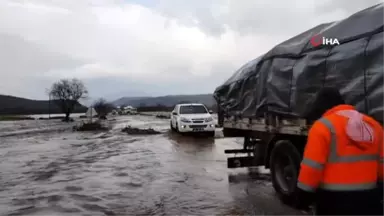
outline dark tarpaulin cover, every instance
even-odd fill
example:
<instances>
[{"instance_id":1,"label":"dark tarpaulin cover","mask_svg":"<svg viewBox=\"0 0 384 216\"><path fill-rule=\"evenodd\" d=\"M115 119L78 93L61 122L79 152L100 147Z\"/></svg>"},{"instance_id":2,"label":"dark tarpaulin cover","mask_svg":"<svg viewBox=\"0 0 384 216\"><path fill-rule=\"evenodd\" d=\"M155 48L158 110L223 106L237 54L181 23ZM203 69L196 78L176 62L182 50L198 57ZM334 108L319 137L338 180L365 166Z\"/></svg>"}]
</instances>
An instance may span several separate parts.
<instances>
[{"instance_id":1,"label":"dark tarpaulin cover","mask_svg":"<svg viewBox=\"0 0 384 216\"><path fill-rule=\"evenodd\" d=\"M222 85L216 88L214 95L220 110L230 116L247 117L263 116L265 112L293 117L302 116L305 112L315 93L322 87L337 87L345 98L347 103L355 106L360 111L369 115L383 123L383 41L383 4L379 4L361 11L341 21L319 25L278 45L267 53L241 67L233 76ZM309 40L315 35L327 38L337 38L340 44L332 46L322 45L314 47Z\"/></svg>"}]
</instances>

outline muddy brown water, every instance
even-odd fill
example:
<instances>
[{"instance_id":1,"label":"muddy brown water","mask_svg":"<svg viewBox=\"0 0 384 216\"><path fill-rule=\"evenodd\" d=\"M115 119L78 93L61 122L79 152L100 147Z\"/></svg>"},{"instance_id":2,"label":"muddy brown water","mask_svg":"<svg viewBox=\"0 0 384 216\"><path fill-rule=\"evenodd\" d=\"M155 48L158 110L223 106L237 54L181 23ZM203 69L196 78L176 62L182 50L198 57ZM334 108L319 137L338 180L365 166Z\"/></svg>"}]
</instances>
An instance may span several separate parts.
<instances>
[{"instance_id":1,"label":"muddy brown water","mask_svg":"<svg viewBox=\"0 0 384 216\"><path fill-rule=\"evenodd\" d=\"M203 138L183 136L169 132L169 121L148 116L117 117L110 131L101 133L80 133L70 131L71 126L57 121L24 121L0 123L0 215L48 215L52 216L83 215L95 216L100 215L211 215L302 214L280 203L273 190L268 175L250 171L246 169L233 171L226 168L226 156L223 149L240 147L241 139L222 139L218 130L216 138ZM120 131L126 125L145 128L149 126L162 132L160 135L134 136L125 134Z\"/></svg>"}]
</instances>

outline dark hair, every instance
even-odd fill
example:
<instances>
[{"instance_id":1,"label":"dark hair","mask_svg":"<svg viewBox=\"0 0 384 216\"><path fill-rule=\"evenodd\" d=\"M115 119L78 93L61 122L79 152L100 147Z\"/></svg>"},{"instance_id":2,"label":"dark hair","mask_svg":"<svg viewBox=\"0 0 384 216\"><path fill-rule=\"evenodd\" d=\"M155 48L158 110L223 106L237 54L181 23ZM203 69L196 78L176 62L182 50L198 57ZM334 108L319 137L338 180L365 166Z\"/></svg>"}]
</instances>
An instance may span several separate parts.
<instances>
[{"instance_id":1,"label":"dark hair","mask_svg":"<svg viewBox=\"0 0 384 216\"><path fill-rule=\"evenodd\" d=\"M316 93L316 94L313 99L305 116L308 120L313 121L318 119L328 110L338 105L345 104L345 102L339 91L337 89L329 87L325 87Z\"/></svg>"}]
</instances>

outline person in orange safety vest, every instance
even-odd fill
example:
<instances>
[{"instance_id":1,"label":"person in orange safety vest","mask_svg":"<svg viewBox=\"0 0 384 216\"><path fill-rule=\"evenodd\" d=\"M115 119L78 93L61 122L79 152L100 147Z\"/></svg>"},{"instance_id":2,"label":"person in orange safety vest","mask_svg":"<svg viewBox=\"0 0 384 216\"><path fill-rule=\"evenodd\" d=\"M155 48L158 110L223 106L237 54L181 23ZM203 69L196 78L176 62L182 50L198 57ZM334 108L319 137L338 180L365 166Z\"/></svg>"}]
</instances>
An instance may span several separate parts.
<instances>
[{"instance_id":1,"label":"person in orange safety vest","mask_svg":"<svg viewBox=\"0 0 384 216\"><path fill-rule=\"evenodd\" d=\"M297 184L297 208L306 209L314 202L316 215L383 215L383 141L383 126L372 118L359 112L352 106L346 105L338 90L331 88L323 88L315 97L311 112L307 115L316 120L309 131Z\"/></svg>"}]
</instances>

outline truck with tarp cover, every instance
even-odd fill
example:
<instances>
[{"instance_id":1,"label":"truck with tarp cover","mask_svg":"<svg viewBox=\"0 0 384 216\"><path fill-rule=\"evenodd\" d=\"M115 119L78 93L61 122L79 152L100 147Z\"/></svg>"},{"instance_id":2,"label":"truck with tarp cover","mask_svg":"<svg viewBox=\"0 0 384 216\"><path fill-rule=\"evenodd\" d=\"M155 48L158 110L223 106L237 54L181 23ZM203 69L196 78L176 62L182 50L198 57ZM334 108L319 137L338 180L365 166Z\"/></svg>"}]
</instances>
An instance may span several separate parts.
<instances>
[{"instance_id":1,"label":"truck with tarp cover","mask_svg":"<svg viewBox=\"0 0 384 216\"><path fill-rule=\"evenodd\" d=\"M308 131L313 121L305 116L311 103L313 96L323 87L337 87L347 103L355 106L360 111L383 123L383 15L383 4L381 3L356 13L340 21L322 24L315 27L276 46L268 52L246 64L235 72L233 76L215 90L214 97L218 105L218 113L219 125L223 127L224 137L244 137L244 144L242 149L235 149L225 150L225 154L235 154L234 158L229 156L227 163L229 168L264 166L270 169L273 186L282 200L287 203L293 202L295 194L295 187ZM313 37L334 38L339 42L333 45L313 43ZM246 154L241 157L237 154Z\"/></svg>"}]
</instances>

